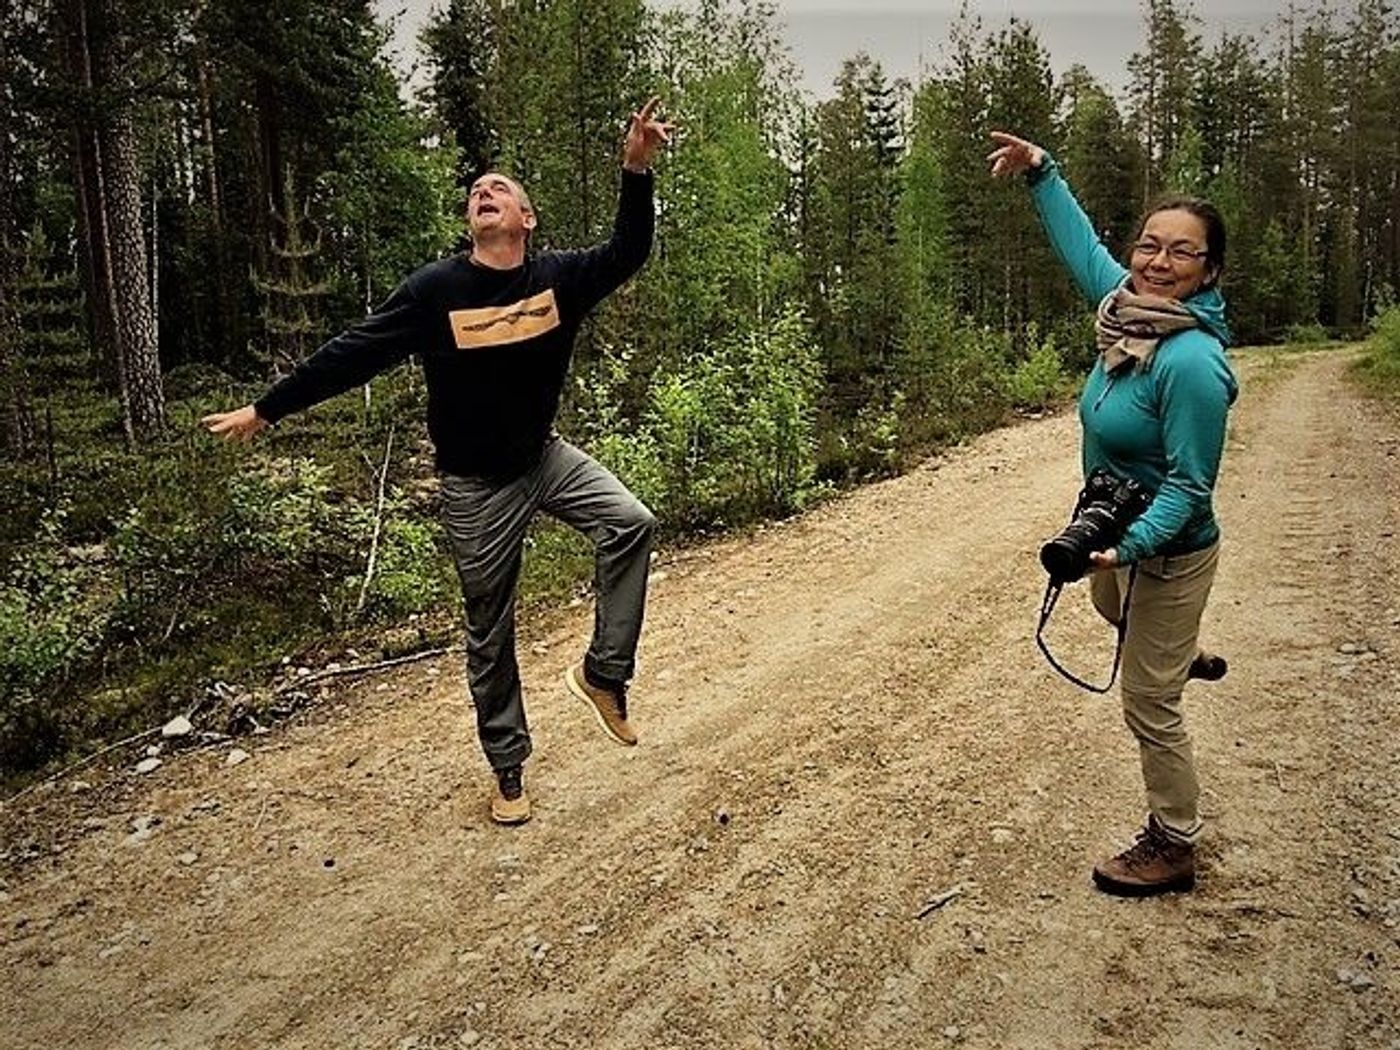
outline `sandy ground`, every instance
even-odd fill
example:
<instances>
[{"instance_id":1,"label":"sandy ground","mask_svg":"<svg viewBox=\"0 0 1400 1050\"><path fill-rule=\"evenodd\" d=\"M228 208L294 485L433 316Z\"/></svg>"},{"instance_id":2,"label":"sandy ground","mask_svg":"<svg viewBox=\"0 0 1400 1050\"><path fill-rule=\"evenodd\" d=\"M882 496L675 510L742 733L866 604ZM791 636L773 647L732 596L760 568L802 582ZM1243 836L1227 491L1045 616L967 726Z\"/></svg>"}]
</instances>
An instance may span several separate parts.
<instances>
[{"instance_id":1,"label":"sandy ground","mask_svg":"<svg viewBox=\"0 0 1400 1050\"><path fill-rule=\"evenodd\" d=\"M63 783L0 811L0 1045L7 1048L290 1047L692 1048L841 1047L1400 1047L1400 420L1347 385L1344 354L1247 360L1218 500L1226 539L1205 640L1232 660L1224 682L1189 686L1187 704L1211 823L1197 892L1138 903L1099 896L1087 877L1094 859L1127 843L1144 810L1136 752L1113 698L1083 694L1050 673L1031 642L1042 580L1034 551L1061 523L1076 484L1077 423L1071 413L1000 430L898 479L864 488L793 522L659 560L633 705L641 747L611 746L559 679L588 636L588 609L563 610L526 627L520 649L537 750L526 771L537 819L518 830L497 829L485 817L489 777L474 740L458 657L362 679L298 721L242 743L254 757L231 769L220 750L171 757L154 774L84 772L90 791ZM1091 617L1082 584L1067 594L1052 633L1066 659L1097 676L1108 669L1112 636ZM921 918L926 902L953 889L958 894Z\"/></svg>"}]
</instances>

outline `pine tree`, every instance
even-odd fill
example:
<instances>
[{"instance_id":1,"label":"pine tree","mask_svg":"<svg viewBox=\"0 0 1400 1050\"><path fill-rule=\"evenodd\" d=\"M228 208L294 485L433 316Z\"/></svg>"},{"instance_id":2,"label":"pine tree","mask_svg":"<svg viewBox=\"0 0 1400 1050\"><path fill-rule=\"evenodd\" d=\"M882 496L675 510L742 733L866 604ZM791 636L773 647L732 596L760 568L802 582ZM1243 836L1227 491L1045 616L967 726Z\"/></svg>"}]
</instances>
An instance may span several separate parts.
<instances>
[{"instance_id":1,"label":"pine tree","mask_svg":"<svg viewBox=\"0 0 1400 1050\"><path fill-rule=\"evenodd\" d=\"M1133 122L1144 144L1146 159L1144 199L1149 199L1158 192L1165 164L1178 152L1178 144L1186 134L1192 118L1191 107L1200 55L1200 37L1193 29L1198 23L1188 0L1181 4L1174 0L1146 0L1146 38L1143 51L1135 53L1129 60Z\"/></svg>"},{"instance_id":2,"label":"pine tree","mask_svg":"<svg viewBox=\"0 0 1400 1050\"><path fill-rule=\"evenodd\" d=\"M267 349L276 368L285 373L304 360L321 341L324 331L324 301L332 290L330 284L314 277L313 272L321 252L321 234L309 219L300 198L293 169L289 164L284 170L284 186L279 196L286 210L273 216L276 224L269 248L271 263L268 277L255 277L255 284L263 299L262 317Z\"/></svg>"}]
</instances>

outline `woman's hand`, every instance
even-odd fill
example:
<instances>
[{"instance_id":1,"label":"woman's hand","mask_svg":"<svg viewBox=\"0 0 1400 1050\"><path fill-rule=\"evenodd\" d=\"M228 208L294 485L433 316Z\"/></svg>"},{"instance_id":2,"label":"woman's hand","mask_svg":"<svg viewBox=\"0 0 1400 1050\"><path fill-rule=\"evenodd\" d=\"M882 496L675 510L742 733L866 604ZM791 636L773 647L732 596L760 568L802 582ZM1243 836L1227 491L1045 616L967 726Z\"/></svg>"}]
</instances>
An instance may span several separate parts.
<instances>
[{"instance_id":1,"label":"woman's hand","mask_svg":"<svg viewBox=\"0 0 1400 1050\"><path fill-rule=\"evenodd\" d=\"M1110 570L1120 567L1116 548L1111 548L1106 551L1100 552L1091 552L1089 557L1092 571Z\"/></svg>"},{"instance_id":2,"label":"woman's hand","mask_svg":"<svg viewBox=\"0 0 1400 1050\"><path fill-rule=\"evenodd\" d=\"M988 155L987 160L992 163L991 175L995 177L1010 177L1040 166L1045 156L1045 150L1035 144L1004 132L992 131L989 136L1000 147Z\"/></svg>"}]
</instances>

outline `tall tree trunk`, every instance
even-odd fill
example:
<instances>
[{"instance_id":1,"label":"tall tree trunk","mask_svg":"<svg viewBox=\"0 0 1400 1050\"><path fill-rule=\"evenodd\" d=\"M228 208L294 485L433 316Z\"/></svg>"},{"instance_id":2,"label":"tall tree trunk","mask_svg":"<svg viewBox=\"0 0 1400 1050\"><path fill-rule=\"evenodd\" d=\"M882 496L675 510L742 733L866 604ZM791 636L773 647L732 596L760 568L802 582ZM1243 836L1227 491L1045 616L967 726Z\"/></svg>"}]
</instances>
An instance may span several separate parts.
<instances>
[{"instance_id":1,"label":"tall tree trunk","mask_svg":"<svg viewBox=\"0 0 1400 1050\"><path fill-rule=\"evenodd\" d=\"M111 0L64 0L62 10L69 67L81 94L75 121L75 168L84 245L80 256L92 331L103 357L113 363L128 441L151 434L164 424L163 392L151 306L135 127L131 102L117 81L118 62Z\"/></svg>"},{"instance_id":2,"label":"tall tree trunk","mask_svg":"<svg viewBox=\"0 0 1400 1050\"><path fill-rule=\"evenodd\" d=\"M22 456L28 451L29 439L27 424L27 386L12 291L17 273L18 226L14 195L15 177L13 152L6 148L0 151L0 442L15 456ZM10 143L13 134L14 100L9 87L5 85L0 103L0 143ZM7 34L0 32L0 86L14 83L14 67ZM8 25L12 14L10 0L0 0L0 25Z\"/></svg>"},{"instance_id":3,"label":"tall tree trunk","mask_svg":"<svg viewBox=\"0 0 1400 1050\"><path fill-rule=\"evenodd\" d=\"M288 204L283 180L284 164L281 140L280 106L275 86L268 75L259 72L256 79L257 124L260 155L260 176L258 208L255 217L255 240L259 272L270 272L270 250L277 241L275 216L287 215Z\"/></svg>"},{"instance_id":4,"label":"tall tree trunk","mask_svg":"<svg viewBox=\"0 0 1400 1050\"><path fill-rule=\"evenodd\" d=\"M148 437L164 425L163 391L152 308L145 235L142 217L140 178L134 124L130 110L124 107L112 112L103 123L100 136L106 189L106 205L116 303L116 322L121 353L122 383L129 409L131 428L135 437Z\"/></svg>"},{"instance_id":5,"label":"tall tree trunk","mask_svg":"<svg viewBox=\"0 0 1400 1050\"><path fill-rule=\"evenodd\" d=\"M90 345L94 352L95 372L114 389L120 389L120 375L114 318L112 308L113 301L101 190L100 151L91 107L81 106L75 115L72 146L79 232L78 262L86 306L86 320ZM91 99L94 90L92 43L86 0L64 0L60 10L65 52L72 81L85 99Z\"/></svg>"},{"instance_id":6,"label":"tall tree trunk","mask_svg":"<svg viewBox=\"0 0 1400 1050\"><path fill-rule=\"evenodd\" d=\"M222 209L220 187L217 168L217 158L214 135L212 93L212 87L207 59L201 58L199 66L199 108L201 124L201 155L205 172L213 230L218 231L222 224Z\"/></svg>"}]
</instances>

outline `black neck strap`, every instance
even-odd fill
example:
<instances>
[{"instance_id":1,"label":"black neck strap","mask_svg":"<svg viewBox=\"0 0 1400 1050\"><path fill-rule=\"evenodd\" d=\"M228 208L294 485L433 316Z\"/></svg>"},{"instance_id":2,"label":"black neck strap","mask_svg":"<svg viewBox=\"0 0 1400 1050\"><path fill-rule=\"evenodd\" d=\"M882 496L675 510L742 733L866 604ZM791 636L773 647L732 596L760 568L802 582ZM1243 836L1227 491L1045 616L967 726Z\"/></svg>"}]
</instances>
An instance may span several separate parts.
<instances>
[{"instance_id":1,"label":"black neck strap","mask_svg":"<svg viewBox=\"0 0 1400 1050\"><path fill-rule=\"evenodd\" d=\"M1129 570L1128 581L1116 630L1117 635L1113 662L1109 680L1103 687L1092 684L1065 668L1053 655L1043 637L1043 633L1063 589L1063 583L1056 583L1053 579L1049 581L1043 598L1036 635L1036 643L1052 667L1062 676L1074 684L1088 691L1098 694L1104 694L1110 691L1116 679L1120 666L1123 646L1127 630L1130 601L1138 570L1137 564L1133 564Z\"/></svg>"}]
</instances>

